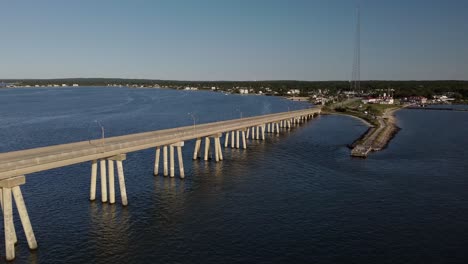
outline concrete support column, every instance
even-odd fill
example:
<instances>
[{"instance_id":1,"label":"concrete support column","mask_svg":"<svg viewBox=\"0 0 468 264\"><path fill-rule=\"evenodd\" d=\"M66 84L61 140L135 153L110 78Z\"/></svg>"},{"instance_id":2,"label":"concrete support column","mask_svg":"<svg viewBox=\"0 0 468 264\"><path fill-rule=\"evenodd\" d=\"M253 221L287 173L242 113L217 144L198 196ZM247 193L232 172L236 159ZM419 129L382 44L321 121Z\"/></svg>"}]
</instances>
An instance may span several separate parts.
<instances>
[{"instance_id":1,"label":"concrete support column","mask_svg":"<svg viewBox=\"0 0 468 264\"><path fill-rule=\"evenodd\" d=\"M239 149L240 147L240 131L236 131L236 148Z\"/></svg>"},{"instance_id":2,"label":"concrete support column","mask_svg":"<svg viewBox=\"0 0 468 264\"><path fill-rule=\"evenodd\" d=\"M207 161L209 156L210 144L210 139L211 138L207 137L205 139L205 145L204 160Z\"/></svg>"},{"instance_id":3,"label":"concrete support column","mask_svg":"<svg viewBox=\"0 0 468 264\"><path fill-rule=\"evenodd\" d=\"M32 227L29 217L22 194L21 190L19 186L16 186L12 188L13 195L16 205L20 218L23 228L28 244L29 248L33 250L38 248L37 247L37 243Z\"/></svg>"},{"instance_id":4,"label":"concrete support column","mask_svg":"<svg viewBox=\"0 0 468 264\"><path fill-rule=\"evenodd\" d=\"M235 148L235 133L233 130L231 133L231 148Z\"/></svg>"},{"instance_id":5,"label":"concrete support column","mask_svg":"<svg viewBox=\"0 0 468 264\"><path fill-rule=\"evenodd\" d=\"M2 198L3 202L3 209L4 227L5 247L5 251L7 261L13 260L15 257L15 249L14 247L15 241L14 235L15 231L14 227L13 218L12 199L11 188L2 188L3 190Z\"/></svg>"},{"instance_id":6,"label":"concrete support column","mask_svg":"<svg viewBox=\"0 0 468 264\"><path fill-rule=\"evenodd\" d=\"M246 135L246 139L248 139L250 134L250 128L247 128Z\"/></svg>"},{"instance_id":7,"label":"concrete support column","mask_svg":"<svg viewBox=\"0 0 468 264\"><path fill-rule=\"evenodd\" d=\"M103 203L107 202L107 185L106 166L106 161L105 159L101 159L100 162L100 167L101 185L101 200Z\"/></svg>"},{"instance_id":8,"label":"concrete support column","mask_svg":"<svg viewBox=\"0 0 468 264\"><path fill-rule=\"evenodd\" d=\"M271 123L268 123L267 126L267 132L270 133L271 129L270 130L271 126Z\"/></svg>"},{"instance_id":9,"label":"concrete support column","mask_svg":"<svg viewBox=\"0 0 468 264\"><path fill-rule=\"evenodd\" d=\"M221 142L220 138L222 137L222 133L218 133L220 134L216 134L211 136L209 136L213 138L214 149L215 157L215 161L218 162L222 160L223 160ZM233 138L231 134L231 136L231 141ZM235 131L231 132L234 133L234 132ZM234 145L231 146L234 147ZM227 133L229 133L228 131Z\"/></svg>"},{"instance_id":10,"label":"concrete support column","mask_svg":"<svg viewBox=\"0 0 468 264\"><path fill-rule=\"evenodd\" d=\"M229 132L226 132L225 137L225 142L224 145L226 149L228 147L229 137Z\"/></svg>"},{"instance_id":11,"label":"concrete support column","mask_svg":"<svg viewBox=\"0 0 468 264\"><path fill-rule=\"evenodd\" d=\"M223 158L222 149L220 139L220 137L219 137L215 138L215 139L218 146L218 148L219 154L218 152L219 160L221 160L222 162Z\"/></svg>"},{"instance_id":12,"label":"concrete support column","mask_svg":"<svg viewBox=\"0 0 468 264\"><path fill-rule=\"evenodd\" d=\"M126 206L128 204L127 197L125 181L123 167L123 161L126 160L126 154L121 154L107 158L109 167L109 200L110 204L114 204L115 202L115 190L114 167L114 160L117 166L118 181L120 192L122 203L122 205Z\"/></svg>"},{"instance_id":13,"label":"concrete support column","mask_svg":"<svg viewBox=\"0 0 468 264\"><path fill-rule=\"evenodd\" d=\"M164 176L168 176L168 155L167 146L164 146L163 149L163 174Z\"/></svg>"},{"instance_id":14,"label":"concrete support column","mask_svg":"<svg viewBox=\"0 0 468 264\"><path fill-rule=\"evenodd\" d=\"M0 180L0 188L1 202L3 214L6 260L9 261L15 259L15 250L14 246L17 241L13 218L13 199L15 202L20 218L29 248L33 250L37 248L37 244L30 220L27 211L23 197L19 186L25 184L25 176L16 176L18 177L9 178L4 180Z\"/></svg>"},{"instance_id":15,"label":"concrete support column","mask_svg":"<svg viewBox=\"0 0 468 264\"><path fill-rule=\"evenodd\" d=\"M0 204L3 211L3 193L1 187L0 189ZM18 243L17 242L17 237L15 229L13 229L13 235L12 233L14 244ZM13 222L15 221L13 220L12 220ZM12 217L13 219L13 216Z\"/></svg>"},{"instance_id":16,"label":"concrete support column","mask_svg":"<svg viewBox=\"0 0 468 264\"><path fill-rule=\"evenodd\" d=\"M200 156L201 139L202 138L197 138L196 140L194 152L193 159L194 160L198 159Z\"/></svg>"},{"instance_id":17,"label":"concrete support column","mask_svg":"<svg viewBox=\"0 0 468 264\"><path fill-rule=\"evenodd\" d=\"M215 160L217 162L219 162L219 152L220 154L219 147L217 141L218 138L214 137L214 144Z\"/></svg>"},{"instance_id":18,"label":"concrete support column","mask_svg":"<svg viewBox=\"0 0 468 264\"><path fill-rule=\"evenodd\" d=\"M243 149L246 149L246 137L244 129L242 132L242 137Z\"/></svg>"},{"instance_id":19,"label":"concrete support column","mask_svg":"<svg viewBox=\"0 0 468 264\"><path fill-rule=\"evenodd\" d=\"M265 140L265 125L264 123L261 127L262 133L262 140Z\"/></svg>"},{"instance_id":20,"label":"concrete support column","mask_svg":"<svg viewBox=\"0 0 468 264\"><path fill-rule=\"evenodd\" d=\"M170 156L170 177L174 177L175 175L174 153L174 146L172 145L169 146Z\"/></svg>"},{"instance_id":21,"label":"concrete support column","mask_svg":"<svg viewBox=\"0 0 468 264\"><path fill-rule=\"evenodd\" d=\"M97 166L98 168L97 160L93 160L92 162L91 169L91 174L90 193L90 200L93 201L95 200L96 196L97 175Z\"/></svg>"},{"instance_id":22,"label":"concrete support column","mask_svg":"<svg viewBox=\"0 0 468 264\"><path fill-rule=\"evenodd\" d=\"M127 207L128 203L126 190L125 179L124 174L123 165L122 161L126 159L126 155L125 154L123 155L119 155L121 156L120 160L116 160L117 167L118 173L119 184L121 197L122 205Z\"/></svg>"},{"instance_id":23,"label":"concrete support column","mask_svg":"<svg viewBox=\"0 0 468 264\"><path fill-rule=\"evenodd\" d=\"M157 176L159 173L159 168L160 152L160 147L157 147L156 150L155 155L154 172L154 176Z\"/></svg>"},{"instance_id":24,"label":"concrete support column","mask_svg":"<svg viewBox=\"0 0 468 264\"><path fill-rule=\"evenodd\" d=\"M179 177L181 178L185 178L184 166L183 164L182 147L184 146L184 142L183 141L171 145L172 148L176 147L177 149L178 160L179 170Z\"/></svg>"},{"instance_id":25,"label":"concrete support column","mask_svg":"<svg viewBox=\"0 0 468 264\"><path fill-rule=\"evenodd\" d=\"M114 161L110 159L109 158L108 162L109 188L109 202L110 204L114 204L115 202L115 188L114 169Z\"/></svg>"},{"instance_id":26,"label":"concrete support column","mask_svg":"<svg viewBox=\"0 0 468 264\"><path fill-rule=\"evenodd\" d=\"M255 139L255 127L252 127L252 130L251 139Z\"/></svg>"},{"instance_id":27,"label":"concrete support column","mask_svg":"<svg viewBox=\"0 0 468 264\"><path fill-rule=\"evenodd\" d=\"M260 139L259 130L259 126L256 126L256 139L259 140Z\"/></svg>"},{"instance_id":28,"label":"concrete support column","mask_svg":"<svg viewBox=\"0 0 468 264\"><path fill-rule=\"evenodd\" d=\"M279 134L279 125L280 124L276 123L276 133Z\"/></svg>"}]
</instances>

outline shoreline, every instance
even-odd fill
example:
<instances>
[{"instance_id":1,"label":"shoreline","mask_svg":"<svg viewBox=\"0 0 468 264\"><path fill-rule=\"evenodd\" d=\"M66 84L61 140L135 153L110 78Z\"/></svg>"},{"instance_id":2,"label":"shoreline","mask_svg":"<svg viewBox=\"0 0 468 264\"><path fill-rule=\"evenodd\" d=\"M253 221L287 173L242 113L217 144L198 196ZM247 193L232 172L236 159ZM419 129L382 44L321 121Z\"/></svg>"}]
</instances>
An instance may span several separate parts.
<instances>
[{"instance_id":1,"label":"shoreline","mask_svg":"<svg viewBox=\"0 0 468 264\"><path fill-rule=\"evenodd\" d=\"M366 120L360 117L350 114L334 112L327 112L322 114L327 115L338 115L347 116L352 118L357 119L363 123L370 128L376 127L374 125L370 123Z\"/></svg>"},{"instance_id":2,"label":"shoreline","mask_svg":"<svg viewBox=\"0 0 468 264\"><path fill-rule=\"evenodd\" d=\"M397 125L397 121L395 116L395 112L405 107L396 107L385 110L383 114L377 118L379 125L374 129L370 129L363 135L361 140L355 141L352 146L351 156L355 157L366 158L370 152L380 151L386 148L390 142L396 135L400 129Z\"/></svg>"},{"instance_id":3,"label":"shoreline","mask_svg":"<svg viewBox=\"0 0 468 264\"><path fill-rule=\"evenodd\" d=\"M387 109L380 115L376 117L374 124L358 115L348 112L327 111L324 114L348 116L359 120L363 123L368 126L368 129L359 137L350 144L346 145L351 149L351 156L354 157L366 158L370 152L379 151L384 149L388 146L389 142L393 139L400 129L397 125L397 120L395 116L395 112L405 107L403 106L395 106Z\"/></svg>"}]
</instances>

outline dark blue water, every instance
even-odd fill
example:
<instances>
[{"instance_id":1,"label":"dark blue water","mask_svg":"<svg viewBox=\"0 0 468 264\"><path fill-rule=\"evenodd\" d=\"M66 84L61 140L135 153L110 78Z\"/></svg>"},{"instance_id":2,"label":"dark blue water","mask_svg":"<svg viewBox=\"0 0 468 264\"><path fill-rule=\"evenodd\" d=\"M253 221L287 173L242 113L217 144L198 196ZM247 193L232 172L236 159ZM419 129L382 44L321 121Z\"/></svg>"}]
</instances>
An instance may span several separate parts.
<instances>
[{"instance_id":1,"label":"dark blue water","mask_svg":"<svg viewBox=\"0 0 468 264\"><path fill-rule=\"evenodd\" d=\"M120 204L111 205L88 201L90 165L86 163L29 175L23 191L39 247L37 251L30 253L16 214L15 220L19 239L16 263L285 263L464 263L468 261L468 136L468 114L463 112L411 110L402 110L396 114L401 130L386 150L373 154L367 160L351 159L346 146L367 129L359 120L343 116L322 116L307 124L277 136L267 135L267 141L251 141L247 150L224 150L225 161L218 163L191 160L194 142L188 142L184 148L187 179L154 177L152 173L154 149L129 154L124 164L130 205L124 209ZM215 93L138 89L79 88L60 89L0 90L0 152L100 137L97 119L104 126L109 136L191 124L193 112L198 123L246 116L308 107L273 97L224 95ZM0 253L4 256L4 244L0 238Z\"/></svg>"}]
</instances>

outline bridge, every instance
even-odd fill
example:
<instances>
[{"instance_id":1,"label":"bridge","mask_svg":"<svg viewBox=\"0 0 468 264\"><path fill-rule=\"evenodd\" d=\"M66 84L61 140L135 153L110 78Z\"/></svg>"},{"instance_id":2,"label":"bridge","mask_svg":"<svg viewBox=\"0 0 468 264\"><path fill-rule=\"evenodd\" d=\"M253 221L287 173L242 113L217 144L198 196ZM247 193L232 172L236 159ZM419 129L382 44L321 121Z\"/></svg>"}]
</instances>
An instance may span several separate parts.
<instances>
[{"instance_id":1,"label":"bridge","mask_svg":"<svg viewBox=\"0 0 468 264\"><path fill-rule=\"evenodd\" d=\"M15 257L15 245L17 241L13 218L13 201L15 202L29 247L32 251L37 248L37 243L27 211L20 187L27 182L25 175L47 170L85 162L91 162L90 201L96 200L96 193L99 167L101 202L114 204L116 195L115 180L115 165L117 169L117 177L122 205L127 207L128 203L123 164L127 153L138 151L155 147L154 175L160 175L160 169L161 148L163 156L162 167L162 175L175 177L175 163L174 154L177 149L178 165L178 172L180 179L185 177L182 153L184 141L195 140L193 159L203 158L206 162L211 159L216 162L223 160L221 138L224 137L224 147L247 149L247 139L258 140L265 140L265 133L278 133L307 121L320 114L319 107L301 110L257 116L174 128L80 142L4 153L0 153L0 200L3 212L6 259L12 261ZM202 158L202 145L204 142L204 149Z\"/></svg>"}]
</instances>

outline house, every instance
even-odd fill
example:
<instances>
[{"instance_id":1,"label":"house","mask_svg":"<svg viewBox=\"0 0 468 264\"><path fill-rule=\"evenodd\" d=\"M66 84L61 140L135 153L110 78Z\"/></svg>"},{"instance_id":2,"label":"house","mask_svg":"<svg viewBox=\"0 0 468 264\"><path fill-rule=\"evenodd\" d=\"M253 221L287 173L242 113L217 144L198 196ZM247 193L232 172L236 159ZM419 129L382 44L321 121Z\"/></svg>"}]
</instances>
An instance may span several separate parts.
<instances>
[{"instance_id":1,"label":"house","mask_svg":"<svg viewBox=\"0 0 468 264\"><path fill-rule=\"evenodd\" d=\"M78 87L80 85L76 84L71 85L74 87Z\"/></svg>"},{"instance_id":2,"label":"house","mask_svg":"<svg viewBox=\"0 0 468 264\"><path fill-rule=\"evenodd\" d=\"M300 94L300 90L298 89L292 89L288 91L287 94L290 95L299 95Z\"/></svg>"},{"instance_id":3,"label":"house","mask_svg":"<svg viewBox=\"0 0 468 264\"><path fill-rule=\"evenodd\" d=\"M422 96L413 96L408 98L407 97L407 101L411 103L420 104L426 104L427 102L427 98Z\"/></svg>"},{"instance_id":4,"label":"house","mask_svg":"<svg viewBox=\"0 0 468 264\"><path fill-rule=\"evenodd\" d=\"M249 90L247 88L243 89L245 88L240 88L239 91L240 94L248 94L249 92Z\"/></svg>"}]
</instances>

